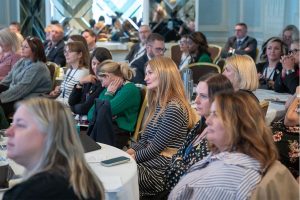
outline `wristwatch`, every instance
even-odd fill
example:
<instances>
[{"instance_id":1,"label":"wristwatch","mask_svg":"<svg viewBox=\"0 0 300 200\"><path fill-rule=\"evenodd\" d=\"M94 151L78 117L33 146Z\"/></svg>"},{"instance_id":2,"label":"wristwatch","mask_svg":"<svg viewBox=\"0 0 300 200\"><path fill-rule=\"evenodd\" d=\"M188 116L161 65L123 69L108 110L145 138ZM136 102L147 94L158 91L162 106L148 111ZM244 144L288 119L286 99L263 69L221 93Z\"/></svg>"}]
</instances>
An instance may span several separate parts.
<instances>
[{"instance_id":1,"label":"wristwatch","mask_svg":"<svg viewBox=\"0 0 300 200\"><path fill-rule=\"evenodd\" d=\"M286 71L286 75L288 75L296 71L293 69L289 69L287 70Z\"/></svg>"}]
</instances>

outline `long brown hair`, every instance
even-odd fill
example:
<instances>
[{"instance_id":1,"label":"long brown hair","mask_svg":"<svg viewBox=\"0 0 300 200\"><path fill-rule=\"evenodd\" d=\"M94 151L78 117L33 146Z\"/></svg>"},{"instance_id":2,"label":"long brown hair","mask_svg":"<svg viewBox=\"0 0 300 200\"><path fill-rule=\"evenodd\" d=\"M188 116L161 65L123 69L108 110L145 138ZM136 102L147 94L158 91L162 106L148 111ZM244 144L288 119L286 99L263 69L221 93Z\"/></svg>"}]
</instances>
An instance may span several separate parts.
<instances>
[{"instance_id":1,"label":"long brown hair","mask_svg":"<svg viewBox=\"0 0 300 200\"><path fill-rule=\"evenodd\" d=\"M246 92L239 91L235 93L222 93L215 96L216 112L223 122L224 130L226 130L227 138L226 144L227 148L226 151L234 151L246 154L259 161L263 170L268 168L278 157L277 149L273 141L271 129L266 124L264 115L260 106L256 100ZM215 153L219 151L215 145L211 145L211 150Z\"/></svg>"},{"instance_id":2,"label":"long brown hair","mask_svg":"<svg viewBox=\"0 0 300 200\"><path fill-rule=\"evenodd\" d=\"M158 57L151 59L148 63L153 72L157 74L159 81L158 87L154 90L148 90L147 95L148 102L149 108L149 113L147 117L145 125L152 119L157 105L161 106L160 114L164 111L167 105L171 100L176 99L180 101L184 107L188 115L188 128L192 128L196 122L198 118L194 111L191 107L187 99L186 98L183 84L178 68L174 62L171 58L163 57Z\"/></svg>"}]
</instances>

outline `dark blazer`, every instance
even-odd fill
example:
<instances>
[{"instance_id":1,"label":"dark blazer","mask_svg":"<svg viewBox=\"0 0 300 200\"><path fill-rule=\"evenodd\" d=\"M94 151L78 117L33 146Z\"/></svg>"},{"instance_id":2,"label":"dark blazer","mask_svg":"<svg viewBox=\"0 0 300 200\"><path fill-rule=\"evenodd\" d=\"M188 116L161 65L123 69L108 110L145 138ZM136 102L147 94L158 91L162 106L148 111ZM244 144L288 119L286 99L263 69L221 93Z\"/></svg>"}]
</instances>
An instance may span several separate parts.
<instances>
[{"instance_id":1,"label":"dark blazer","mask_svg":"<svg viewBox=\"0 0 300 200\"><path fill-rule=\"evenodd\" d=\"M55 63L63 67L66 65L66 62L64 54L64 48L65 44L63 40L61 40L51 49L47 56L47 60ZM49 42L45 44L45 51L48 48Z\"/></svg>"},{"instance_id":2,"label":"dark blazer","mask_svg":"<svg viewBox=\"0 0 300 200\"><path fill-rule=\"evenodd\" d=\"M145 76L145 65L148 61L149 60L147 55L146 52L143 56L133 62L131 65L132 68L136 69L136 76L131 79L131 82L135 83L144 84L144 85L146 84L144 80Z\"/></svg>"},{"instance_id":3,"label":"dark blazer","mask_svg":"<svg viewBox=\"0 0 300 200\"><path fill-rule=\"evenodd\" d=\"M125 60L128 60L129 64L134 58L134 57L138 52L140 48L140 43L135 43L131 48L128 54L125 58Z\"/></svg>"},{"instance_id":4,"label":"dark blazer","mask_svg":"<svg viewBox=\"0 0 300 200\"><path fill-rule=\"evenodd\" d=\"M243 41L239 50L237 50L237 40L236 36L231 36L227 41L224 48L223 48L221 56L224 58L225 58L231 55L228 52L230 47L234 49L235 49L235 54L239 54L242 55L246 54L252 57L255 62L256 57L257 41L256 39L249 36L246 36L246 37ZM246 48L248 47L251 49L246 51L244 49Z\"/></svg>"},{"instance_id":5,"label":"dark blazer","mask_svg":"<svg viewBox=\"0 0 300 200\"><path fill-rule=\"evenodd\" d=\"M274 75L272 80L275 81L277 77L281 75L282 68L282 64L279 62L278 62L275 67L274 71ZM263 74L265 70L268 66L268 62L264 62L256 64L257 72ZM268 80L268 77L267 78Z\"/></svg>"},{"instance_id":6,"label":"dark blazer","mask_svg":"<svg viewBox=\"0 0 300 200\"><path fill-rule=\"evenodd\" d=\"M295 65L294 70L295 68L295 72L291 73L292 74L287 75L283 78L281 75L276 77L274 88L275 92L286 93L294 94L296 91L296 87L299 86L299 66L297 65Z\"/></svg>"},{"instance_id":7,"label":"dark blazer","mask_svg":"<svg viewBox=\"0 0 300 200\"><path fill-rule=\"evenodd\" d=\"M73 113L74 112L75 114L86 115L87 115L88 112L93 105L95 99L99 97L100 94L104 88L102 86L100 82L96 82L95 84L90 83L84 84L82 88L80 89L76 88L76 84L74 87L71 94L70 94L68 102Z\"/></svg>"}]
</instances>

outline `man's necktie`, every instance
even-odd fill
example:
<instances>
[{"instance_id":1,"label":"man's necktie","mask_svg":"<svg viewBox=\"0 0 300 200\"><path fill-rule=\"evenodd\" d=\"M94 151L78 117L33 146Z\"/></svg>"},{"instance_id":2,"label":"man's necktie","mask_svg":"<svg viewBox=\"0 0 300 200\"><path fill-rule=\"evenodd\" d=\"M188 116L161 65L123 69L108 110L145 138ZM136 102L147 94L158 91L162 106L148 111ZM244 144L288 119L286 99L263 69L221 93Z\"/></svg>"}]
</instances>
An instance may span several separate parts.
<instances>
[{"instance_id":1,"label":"man's necktie","mask_svg":"<svg viewBox=\"0 0 300 200\"><path fill-rule=\"evenodd\" d=\"M239 40L237 42L237 49L240 49L242 44L242 42L243 41Z\"/></svg>"}]
</instances>

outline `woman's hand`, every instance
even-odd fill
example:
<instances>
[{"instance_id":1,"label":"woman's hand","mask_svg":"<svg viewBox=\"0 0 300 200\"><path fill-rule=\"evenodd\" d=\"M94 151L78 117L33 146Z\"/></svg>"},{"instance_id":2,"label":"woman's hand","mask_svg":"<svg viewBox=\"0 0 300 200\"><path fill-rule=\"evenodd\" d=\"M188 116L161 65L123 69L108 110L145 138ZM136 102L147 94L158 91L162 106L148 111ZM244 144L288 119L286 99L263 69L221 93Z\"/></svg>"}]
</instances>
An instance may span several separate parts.
<instances>
[{"instance_id":1,"label":"woman's hand","mask_svg":"<svg viewBox=\"0 0 300 200\"><path fill-rule=\"evenodd\" d=\"M60 93L60 86L56 86L54 90L50 92L50 94L49 95L53 97L55 97L59 95Z\"/></svg>"},{"instance_id":2,"label":"woman's hand","mask_svg":"<svg viewBox=\"0 0 300 200\"><path fill-rule=\"evenodd\" d=\"M129 155L135 154L135 150L131 148L126 151Z\"/></svg>"},{"instance_id":3,"label":"woman's hand","mask_svg":"<svg viewBox=\"0 0 300 200\"><path fill-rule=\"evenodd\" d=\"M124 82L124 79L120 77L116 77L109 85L107 89L108 92L112 94L116 94L114 93L121 87Z\"/></svg>"},{"instance_id":4,"label":"woman's hand","mask_svg":"<svg viewBox=\"0 0 300 200\"><path fill-rule=\"evenodd\" d=\"M280 61L282 64L284 70L290 70L294 69L295 61L294 57L290 55L286 55L282 56Z\"/></svg>"},{"instance_id":5,"label":"woman's hand","mask_svg":"<svg viewBox=\"0 0 300 200\"><path fill-rule=\"evenodd\" d=\"M96 83L97 79L95 75L90 75L92 74L88 75L80 79L79 83L82 85L86 83L94 83L92 84Z\"/></svg>"}]
</instances>

